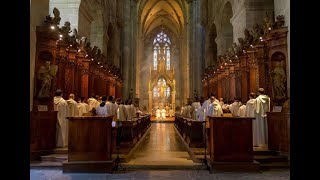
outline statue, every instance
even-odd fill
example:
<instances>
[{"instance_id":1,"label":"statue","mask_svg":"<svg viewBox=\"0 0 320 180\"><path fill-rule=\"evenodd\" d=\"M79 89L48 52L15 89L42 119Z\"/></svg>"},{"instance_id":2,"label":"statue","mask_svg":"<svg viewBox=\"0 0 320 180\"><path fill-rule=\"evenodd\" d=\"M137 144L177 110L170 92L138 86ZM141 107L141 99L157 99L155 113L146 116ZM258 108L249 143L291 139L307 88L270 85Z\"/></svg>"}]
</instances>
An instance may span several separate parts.
<instances>
[{"instance_id":1,"label":"statue","mask_svg":"<svg viewBox=\"0 0 320 180\"><path fill-rule=\"evenodd\" d=\"M79 39L78 38L78 33L76 28L74 28L72 32L73 32L73 35L69 38L71 43L74 48L77 48L79 43L80 43Z\"/></svg>"},{"instance_id":2,"label":"statue","mask_svg":"<svg viewBox=\"0 0 320 180\"><path fill-rule=\"evenodd\" d=\"M228 49L226 53L227 59L230 58L232 58L234 55L235 57L235 55L234 51L232 47L228 48Z\"/></svg>"},{"instance_id":3,"label":"statue","mask_svg":"<svg viewBox=\"0 0 320 180\"><path fill-rule=\"evenodd\" d=\"M45 22L53 25L59 25L60 23L60 21L61 19L59 10L55 7L53 10L54 17L52 18L50 15L46 16L46 18Z\"/></svg>"},{"instance_id":4,"label":"statue","mask_svg":"<svg viewBox=\"0 0 320 180\"><path fill-rule=\"evenodd\" d=\"M246 48L250 47L251 43L252 45L253 40L253 36L252 36L247 28L245 28L244 33L245 36L244 41L244 47Z\"/></svg>"},{"instance_id":5,"label":"statue","mask_svg":"<svg viewBox=\"0 0 320 180\"><path fill-rule=\"evenodd\" d=\"M276 21L273 25L274 28L276 29L280 28L284 25L285 21L284 19L285 19L284 15L279 15L276 17Z\"/></svg>"},{"instance_id":6,"label":"statue","mask_svg":"<svg viewBox=\"0 0 320 180\"><path fill-rule=\"evenodd\" d=\"M286 91L285 93L286 87L286 74L284 69L282 65L282 61L278 61L277 63L276 61L276 66L271 72L273 83L273 93L275 98L277 99L281 99L286 97Z\"/></svg>"},{"instance_id":7,"label":"statue","mask_svg":"<svg viewBox=\"0 0 320 180\"><path fill-rule=\"evenodd\" d=\"M266 35L272 28L272 24L273 24L271 19L270 18L267 12L266 11L266 15L264 19L264 35Z\"/></svg>"},{"instance_id":8,"label":"statue","mask_svg":"<svg viewBox=\"0 0 320 180\"><path fill-rule=\"evenodd\" d=\"M235 55L239 55L241 51L239 45L238 46L235 42L234 44L233 42L232 47Z\"/></svg>"},{"instance_id":9,"label":"statue","mask_svg":"<svg viewBox=\"0 0 320 180\"><path fill-rule=\"evenodd\" d=\"M71 27L71 23L68 21L67 21L63 24L65 25L61 27L61 33L66 37L67 37L70 35L68 34L72 32L70 25Z\"/></svg>"},{"instance_id":10,"label":"statue","mask_svg":"<svg viewBox=\"0 0 320 180\"><path fill-rule=\"evenodd\" d=\"M51 83L54 76L56 75L57 71L57 65L50 65L51 62L50 61L46 61L45 65L41 66L38 72L38 79L42 81L41 86L41 88L38 94L38 98L43 98L50 97L50 92L52 83Z\"/></svg>"},{"instance_id":11,"label":"statue","mask_svg":"<svg viewBox=\"0 0 320 180\"><path fill-rule=\"evenodd\" d=\"M264 36L263 35L263 30L261 26L258 26L260 25L256 23L253 27L252 36L253 34L253 44L255 45L259 43L260 41L260 37Z\"/></svg>"},{"instance_id":12,"label":"statue","mask_svg":"<svg viewBox=\"0 0 320 180\"><path fill-rule=\"evenodd\" d=\"M245 43L243 38L238 38L239 45L239 49L241 53L245 48Z\"/></svg>"}]
</instances>

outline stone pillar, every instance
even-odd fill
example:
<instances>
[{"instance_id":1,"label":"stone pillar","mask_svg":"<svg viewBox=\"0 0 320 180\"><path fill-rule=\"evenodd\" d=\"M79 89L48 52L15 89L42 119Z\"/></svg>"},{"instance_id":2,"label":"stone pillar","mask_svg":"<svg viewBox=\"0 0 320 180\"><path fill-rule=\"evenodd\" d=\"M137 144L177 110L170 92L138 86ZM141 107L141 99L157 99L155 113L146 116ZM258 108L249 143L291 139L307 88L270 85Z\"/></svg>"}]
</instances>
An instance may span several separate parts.
<instances>
[{"instance_id":1,"label":"stone pillar","mask_svg":"<svg viewBox=\"0 0 320 180\"><path fill-rule=\"evenodd\" d=\"M201 77L201 72L202 62L204 61L203 57L201 60L202 54L202 49L205 47L202 47L202 28L200 16L201 12L200 11L200 0L195 0L191 2L190 3L190 34L190 49L189 58L190 56L189 72L191 79L190 78L189 92L194 92L195 89L198 92L202 92ZM188 94L189 98L190 94Z\"/></svg>"},{"instance_id":2,"label":"stone pillar","mask_svg":"<svg viewBox=\"0 0 320 180\"><path fill-rule=\"evenodd\" d=\"M123 68L122 66L123 72L122 70L123 78L124 82L122 96L123 94L123 99L127 99L129 95L129 91L132 87L132 76L133 76L132 72L133 68L132 55L132 22L133 18L131 15L131 6L133 2L130 0L125 0L124 7L124 23L122 43L122 63Z\"/></svg>"},{"instance_id":3,"label":"stone pillar","mask_svg":"<svg viewBox=\"0 0 320 180\"><path fill-rule=\"evenodd\" d=\"M233 42L237 43L238 45L238 38L242 37L243 39L244 35L244 31L246 27L246 11L242 5L239 9L238 7L237 9L233 16L230 20L231 23L233 27Z\"/></svg>"},{"instance_id":4,"label":"stone pillar","mask_svg":"<svg viewBox=\"0 0 320 180\"><path fill-rule=\"evenodd\" d=\"M149 97L148 110L151 115L152 115L152 91L148 90L150 91L148 91Z\"/></svg>"},{"instance_id":5,"label":"stone pillar","mask_svg":"<svg viewBox=\"0 0 320 180\"><path fill-rule=\"evenodd\" d=\"M31 0L30 3L30 111L32 111L33 103L34 83L35 67L36 47L36 40L37 42L36 35L36 26L38 26L42 25L44 21L46 16L48 15L49 9L49 0Z\"/></svg>"},{"instance_id":6,"label":"stone pillar","mask_svg":"<svg viewBox=\"0 0 320 180\"><path fill-rule=\"evenodd\" d=\"M60 26L62 26L65 21L69 21L71 23L71 27L72 29L75 28L78 30L79 16L79 9L81 1L82 0L67 0L69 1L63 0L50 0L50 15L52 16L54 15L52 13L55 6L60 12L61 21L60 22Z\"/></svg>"}]
</instances>

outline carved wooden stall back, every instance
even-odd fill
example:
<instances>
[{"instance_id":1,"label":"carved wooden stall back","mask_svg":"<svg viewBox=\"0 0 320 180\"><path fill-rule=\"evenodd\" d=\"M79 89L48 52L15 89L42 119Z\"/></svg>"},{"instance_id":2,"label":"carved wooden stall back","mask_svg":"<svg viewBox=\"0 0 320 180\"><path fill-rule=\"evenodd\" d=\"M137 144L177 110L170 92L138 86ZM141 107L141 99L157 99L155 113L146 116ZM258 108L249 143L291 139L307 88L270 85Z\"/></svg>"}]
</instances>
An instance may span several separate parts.
<instances>
[{"instance_id":1,"label":"carved wooden stall back","mask_svg":"<svg viewBox=\"0 0 320 180\"><path fill-rule=\"evenodd\" d=\"M121 95L122 77L119 68L115 66L110 62L106 61L101 51L98 47L91 47L90 41L89 43L86 37L78 37L76 28L72 31L70 26L70 22L66 21L62 26L59 26L60 22L59 10L54 7L54 17L48 16L47 15L43 25L37 27L36 31L37 35L35 63L34 90L33 110L30 113L30 149L31 157L38 159L40 154L46 153L55 148L55 135L56 129L57 113L53 108L53 102L54 92L58 89L62 89L65 100L72 92L77 97L84 96L87 100L89 93L96 92L101 93L98 95L114 95Z\"/></svg>"}]
</instances>

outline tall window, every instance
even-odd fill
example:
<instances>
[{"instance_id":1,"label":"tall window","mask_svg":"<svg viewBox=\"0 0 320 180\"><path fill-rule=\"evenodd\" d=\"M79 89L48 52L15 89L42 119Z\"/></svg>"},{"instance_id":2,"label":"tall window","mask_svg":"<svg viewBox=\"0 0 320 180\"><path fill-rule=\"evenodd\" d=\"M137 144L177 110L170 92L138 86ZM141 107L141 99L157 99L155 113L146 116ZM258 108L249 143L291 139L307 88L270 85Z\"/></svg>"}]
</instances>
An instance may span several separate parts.
<instances>
[{"instance_id":1,"label":"tall window","mask_svg":"<svg viewBox=\"0 0 320 180\"><path fill-rule=\"evenodd\" d=\"M157 83L153 88L153 97L158 98L169 98L171 93L170 91L171 89L167 84L165 79L164 78L160 78Z\"/></svg>"},{"instance_id":2,"label":"tall window","mask_svg":"<svg viewBox=\"0 0 320 180\"><path fill-rule=\"evenodd\" d=\"M156 70L157 70L158 62L160 60L165 60L166 68L166 70L170 70L170 50L171 42L169 37L162 31L159 34L158 33L154 39L153 44L154 48L153 49L153 69Z\"/></svg>"}]
</instances>

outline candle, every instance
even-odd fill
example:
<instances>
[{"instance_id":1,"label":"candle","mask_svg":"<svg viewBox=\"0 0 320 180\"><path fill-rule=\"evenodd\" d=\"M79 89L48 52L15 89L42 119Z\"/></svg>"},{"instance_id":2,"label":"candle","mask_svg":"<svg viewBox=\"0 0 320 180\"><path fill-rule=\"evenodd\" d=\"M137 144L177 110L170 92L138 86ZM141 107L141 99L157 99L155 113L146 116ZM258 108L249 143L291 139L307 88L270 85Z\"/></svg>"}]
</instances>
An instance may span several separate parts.
<instances>
[{"instance_id":1,"label":"candle","mask_svg":"<svg viewBox=\"0 0 320 180\"><path fill-rule=\"evenodd\" d=\"M119 107L117 110L117 120L121 119L118 117L120 116L119 111Z\"/></svg>"}]
</instances>

